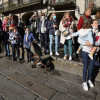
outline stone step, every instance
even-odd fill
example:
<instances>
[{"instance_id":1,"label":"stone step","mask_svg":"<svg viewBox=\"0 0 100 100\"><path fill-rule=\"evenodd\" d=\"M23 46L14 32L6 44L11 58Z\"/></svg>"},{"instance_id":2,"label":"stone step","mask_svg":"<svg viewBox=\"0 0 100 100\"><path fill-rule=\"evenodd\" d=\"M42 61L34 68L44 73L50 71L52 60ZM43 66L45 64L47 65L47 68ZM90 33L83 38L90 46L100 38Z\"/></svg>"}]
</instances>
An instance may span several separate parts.
<instances>
[{"instance_id":1,"label":"stone step","mask_svg":"<svg viewBox=\"0 0 100 100\"><path fill-rule=\"evenodd\" d=\"M30 77L18 72L15 73L8 76L10 78L17 83L24 87L28 89L37 95L47 100L49 100L57 91L56 90L49 87L41 83L34 79L30 78Z\"/></svg>"},{"instance_id":2,"label":"stone step","mask_svg":"<svg viewBox=\"0 0 100 100\"><path fill-rule=\"evenodd\" d=\"M3 99L5 98L0 95L0 100L5 100L7 99Z\"/></svg>"},{"instance_id":3,"label":"stone step","mask_svg":"<svg viewBox=\"0 0 100 100\"><path fill-rule=\"evenodd\" d=\"M59 51L61 55L59 56L52 56L52 57L54 61L54 65L56 69L64 71L70 73L77 75L82 76L83 69L83 65L81 61L75 58L74 60L77 60L75 61L71 60L73 61L65 60L63 59L62 54L63 56L62 49L64 48L60 48ZM99 68L94 68L94 73L93 71L95 78L96 76L96 80L99 81L100 81L100 75ZM41 56L41 58L45 58L50 56L48 55L43 55L45 56ZM37 54L39 52L39 48L37 47L36 46L37 52L36 50ZM26 51L25 53L25 57L24 57L26 61L27 56L26 58ZM21 48L20 51L22 54ZM11 47L10 48L11 50Z\"/></svg>"},{"instance_id":4,"label":"stone step","mask_svg":"<svg viewBox=\"0 0 100 100\"><path fill-rule=\"evenodd\" d=\"M30 91L17 84L11 80L7 77L1 74L0 75L0 79L1 77L0 82L0 91L1 97L0 95L0 100L34 100L39 97L37 96Z\"/></svg>"},{"instance_id":5,"label":"stone step","mask_svg":"<svg viewBox=\"0 0 100 100\"><path fill-rule=\"evenodd\" d=\"M73 61L65 60L61 58L60 58L57 56L52 56L53 61L54 60L53 64L54 62L55 69L61 70L69 73L81 76L83 76L83 73L82 75L83 71L83 66L82 62ZM100 81L100 76L99 67L94 67L94 72L93 70L94 75L94 79L95 77L97 81ZM42 56L42 58L46 58L50 56L48 55L44 55L46 56Z\"/></svg>"},{"instance_id":6,"label":"stone step","mask_svg":"<svg viewBox=\"0 0 100 100\"><path fill-rule=\"evenodd\" d=\"M57 91L53 94L55 95L51 95L50 100L56 100L63 100L65 98L66 98L65 100L96 100L96 97L98 93L97 93L98 91L94 88L89 90L88 93L83 90L81 85L82 83L82 77L78 76L74 74L69 73L64 71L58 70L55 69L55 70L48 72L44 72L44 69L40 68L32 68L30 67L31 63L26 63L20 64L16 63L18 64L12 66L6 67L4 67L8 65L7 64L3 65L3 62L2 65L2 70L0 70L0 71L16 83L25 88L29 90L35 94L37 94L37 95L42 97L43 98L44 98L42 94L40 93L38 93L41 92L45 92L42 90L44 90L43 88L38 92L37 92L34 88L34 91L31 85L32 85L31 82L32 84L33 82L33 87L35 82L35 86L39 84L36 84L38 82L40 84L44 85L49 88L54 90L54 91L56 90ZM98 84L98 89L100 88L100 84L99 83L96 85L96 89ZM19 73L20 73L17 77L16 72ZM60 96L62 96L58 99L58 94ZM10 60L9 63L13 64ZM3 79L3 77L0 77L0 79ZM31 87L32 89L32 90L30 89ZM39 98L35 99L38 100L38 99ZM61 98L62 97L63 98L61 99Z\"/></svg>"},{"instance_id":7,"label":"stone step","mask_svg":"<svg viewBox=\"0 0 100 100\"><path fill-rule=\"evenodd\" d=\"M45 72L44 74L44 69L38 68L32 68L28 65L32 65L30 64L32 63L28 64L23 67L16 68L18 69L16 70L24 74L25 74L33 79L35 79L44 84L48 86L57 90L58 91L51 99L56 97L55 96L57 93L58 95L60 91L61 95L63 95L64 94L67 99L69 97L70 99L69 100L71 99L76 100L80 100L81 97L81 100L95 100L96 96L98 91L95 88L94 90L90 89L88 93L88 95L82 88L82 77L68 73L60 70L56 70L56 69L52 71L48 72ZM78 91L74 93L73 90L77 90ZM97 88L99 89L100 88L99 85L99 83ZM53 99L55 100L57 99Z\"/></svg>"}]
</instances>

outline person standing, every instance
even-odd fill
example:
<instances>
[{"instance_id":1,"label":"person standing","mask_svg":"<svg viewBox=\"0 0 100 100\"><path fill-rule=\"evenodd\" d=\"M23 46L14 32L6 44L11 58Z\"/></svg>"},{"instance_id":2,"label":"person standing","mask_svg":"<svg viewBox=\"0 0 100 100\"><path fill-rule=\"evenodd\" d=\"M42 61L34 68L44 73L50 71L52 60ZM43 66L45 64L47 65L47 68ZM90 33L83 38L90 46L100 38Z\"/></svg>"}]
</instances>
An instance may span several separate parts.
<instances>
[{"instance_id":1,"label":"person standing","mask_svg":"<svg viewBox=\"0 0 100 100\"><path fill-rule=\"evenodd\" d=\"M58 22L56 17L56 13L52 13L50 17L50 21L49 19L48 24L49 37L50 43L49 44L50 54L52 57L53 53L52 49L53 39L54 36L55 40L55 54L58 55L59 55L58 50L58 37L59 36L55 35L55 31L59 29L58 25L59 27Z\"/></svg>"},{"instance_id":2,"label":"person standing","mask_svg":"<svg viewBox=\"0 0 100 100\"><path fill-rule=\"evenodd\" d=\"M80 30L81 29L84 22L89 22L91 25L92 20L91 13L92 12L91 8L86 8L84 12L83 16L81 16L79 20L77 29Z\"/></svg>"},{"instance_id":3,"label":"person standing","mask_svg":"<svg viewBox=\"0 0 100 100\"><path fill-rule=\"evenodd\" d=\"M38 30L40 18L39 19L38 12L36 10L29 20L31 24L31 28L30 31L34 33L34 36L37 41L39 41L39 30Z\"/></svg>"},{"instance_id":4,"label":"person standing","mask_svg":"<svg viewBox=\"0 0 100 100\"><path fill-rule=\"evenodd\" d=\"M5 27L2 35L3 40L5 47L6 53L5 57L6 56L10 57L10 53L9 44L9 32L8 27Z\"/></svg>"},{"instance_id":5,"label":"person standing","mask_svg":"<svg viewBox=\"0 0 100 100\"><path fill-rule=\"evenodd\" d=\"M6 27L8 26L8 22L7 17L4 17L4 20L2 26L3 28L3 32L5 28Z\"/></svg>"},{"instance_id":6,"label":"person standing","mask_svg":"<svg viewBox=\"0 0 100 100\"><path fill-rule=\"evenodd\" d=\"M95 18L97 18L98 22L98 28L100 32L100 10L98 11L97 12ZM99 63L100 61L100 49L97 56L99 59ZM100 46L99 45L99 47L100 47Z\"/></svg>"},{"instance_id":7,"label":"person standing","mask_svg":"<svg viewBox=\"0 0 100 100\"><path fill-rule=\"evenodd\" d=\"M91 78L92 74L93 68L94 67L97 56L97 55L94 54L93 56L93 60L89 58L88 53L89 55L90 49L87 48L92 47L94 46L92 45L95 45L96 40L95 42L96 36L96 31L98 28L98 20L94 19L96 20L93 20L91 26L92 24L93 31L91 31L91 32L93 39L93 44L91 44L88 40L87 42L83 41L81 40L83 39L78 39L78 42L82 45L83 45L82 49L82 53L83 65L83 84L82 85L84 90L87 91L89 90L88 85L88 83L90 87L94 87L94 85L91 80L92 76Z\"/></svg>"},{"instance_id":8,"label":"person standing","mask_svg":"<svg viewBox=\"0 0 100 100\"><path fill-rule=\"evenodd\" d=\"M25 31L24 40L23 45L26 50L27 54L27 61L25 62L27 62L31 61L32 57L32 52L34 51L31 51L32 41L35 41L34 34L31 32L30 32L29 28L26 28Z\"/></svg>"},{"instance_id":9,"label":"person standing","mask_svg":"<svg viewBox=\"0 0 100 100\"><path fill-rule=\"evenodd\" d=\"M39 23L39 31L41 44L41 48L43 53L46 53L44 52L48 53L48 29L47 31L48 20L46 18L44 13L41 14L41 19Z\"/></svg>"},{"instance_id":10,"label":"person standing","mask_svg":"<svg viewBox=\"0 0 100 100\"><path fill-rule=\"evenodd\" d=\"M12 32L10 34L9 38L11 42L12 48L12 61L15 61L15 48L17 51L17 59L19 62L19 45L21 38L20 34L18 32L16 27L14 27Z\"/></svg>"},{"instance_id":11,"label":"person standing","mask_svg":"<svg viewBox=\"0 0 100 100\"><path fill-rule=\"evenodd\" d=\"M62 32L66 30L68 30L69 34L73 33L73 25L74 23L71 17L71 14L68 12L66 12L63 17L63 18L60 23L59 28L60 31ZM69 60L72 60L72 38L69 36L64 37L61 33L61 37L60 41L63 45L64 43L64 56L65 54L64 59L67 59L68 55L67 56L68 52L67 54L68 50L68 46L69 48Z\"/></svg>"}]
</instances>

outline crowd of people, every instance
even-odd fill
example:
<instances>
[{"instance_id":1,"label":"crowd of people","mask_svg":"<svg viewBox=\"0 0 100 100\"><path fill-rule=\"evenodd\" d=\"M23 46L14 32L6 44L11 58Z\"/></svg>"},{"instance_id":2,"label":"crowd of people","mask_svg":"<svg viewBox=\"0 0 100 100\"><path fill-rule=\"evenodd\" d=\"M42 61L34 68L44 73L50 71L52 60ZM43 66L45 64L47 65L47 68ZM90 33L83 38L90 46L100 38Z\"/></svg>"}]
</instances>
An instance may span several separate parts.
<instances>
[{"instance_id":1,"label":"crowd of people","mask_svg":"<svg viewBox=\"0 0 100 100\"><path fill-rule=\"evenodd\" d=\"M88 91L88 85L89 83L90 87L94 87L94 85L91 80L91 78L92 72L96 62L99 60L100 55L99 51L100 43L100 11L97 11L95 18L96 19L92 19L91 14L91 8L87 8L84 12L84 13L80 18L78 23L76 27L77 27L77 32L75 32L74 27L76 25L73 17L72 17L70 12L65 12L61 20L57 20L57 14L55 13L50 14L50 17L47 17L45 13L41 13L41 15L39 16L37 11L34 11L33 15L29 18L30 26L31 27L25 26L21 18L18 18L18 22L17 26L16 23L12 14L9 14L9 17L5 17L3 23L1 20L0 25L0 44L2 40L3 41L5 46L6 54L6 56L10 57L10 51L9 46L11 43L12 51L12 61L13 61L17 60L15 59L16 52L14 51L17 51L17 59L19 62L20 61L19 56L20 54L19 49L20 45L22 47L22 51L26 50L27 54L27 61L25 62L28 62L32 60L32 56L37 53L36 52L34 49L35 48L32 43L34 42L40 44L41 50L41 52L46 54L49 53L51 57L55 51L55 56L59 56L60 55L58 51L58 46L60 43L64 45L64 56L63 58L64 60L68 58L69 56L69 60L72 60L73 59L73 55L72 44L74 44L75 48L77 54L79 54L81 49L82 53L81 51L83 62L83 89L87 91ZM55 50L53 48L53 41L55 44ZM24 60L24 52L22 52L22 57ZM78 42L78 43L76 42L77 40ZM80 45L77 44L79 43ZM69 55L68 53L69 50ZM89 69L88 67L89 64ZM87 72L88 70L88 74Z\"/></svg>"}]
</instances>

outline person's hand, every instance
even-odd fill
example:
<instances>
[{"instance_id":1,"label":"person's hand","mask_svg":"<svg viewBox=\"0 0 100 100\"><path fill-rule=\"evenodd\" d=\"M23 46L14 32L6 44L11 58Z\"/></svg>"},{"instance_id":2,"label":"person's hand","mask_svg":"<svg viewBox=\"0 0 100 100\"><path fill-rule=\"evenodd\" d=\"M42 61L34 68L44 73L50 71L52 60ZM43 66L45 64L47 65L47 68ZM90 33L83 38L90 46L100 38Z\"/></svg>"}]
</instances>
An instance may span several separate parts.
<instances>
[{"instance_id":1,"label":"person's hand","mask_svg":"<svg viewBox=\"0 0 100 100\"><path fill-rule=\"evenodd\" d=\"M72 35L68 35L71 37L72 37Z\"/></svg>"},{"instance_id":2,"label":"person's hand","mask_svg":"<svg viewBox=\"0 0 100 100\"><path fill-rule=\"evenodd\" d=\"M20 37L19 36L15 36L16 39Z\"/></svg>"},{"instance_id":3,"label":"person's hand","mask_svg":"<svg viewBox=\"0 0 100 100\"><path fill-rule=\"evenodd\" d=\"M22 47L25 48L25 45Z\"/></svg>"},{"instance_id":4,"label":"person's hand","mask_svg":"<svg viewBox=\"0 0 100 100\"><path fill-rule=\"evenodd\" d=\"M93 47L91 43L88 41L86 42L86 46Z\"/></svg>"},{"instance_id":5,"label":"person's hand","mask_svg":"<svg viewBox=\"0 0 100 100\"><path fill-rule=\"evenodd\" d=\"M58 26L57 25L53 25L53 28L57 28Z\"/></svg>"}]
</instances>

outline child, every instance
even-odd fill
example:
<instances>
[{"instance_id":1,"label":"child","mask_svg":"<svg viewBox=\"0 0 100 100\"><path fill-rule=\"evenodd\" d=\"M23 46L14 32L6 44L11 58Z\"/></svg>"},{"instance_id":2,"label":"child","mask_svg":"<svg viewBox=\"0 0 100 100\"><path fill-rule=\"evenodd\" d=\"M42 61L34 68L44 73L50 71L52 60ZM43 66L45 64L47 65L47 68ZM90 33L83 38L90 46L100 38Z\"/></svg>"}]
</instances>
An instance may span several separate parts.
<instances>
[{"instance_id":1,"label":"child","mask_svg":"<svg viewBox=\"0 0 100 100\"><path fill-rule=\"evenodd\" d=\"M79 35L79 38L81 38L85 42L89 41L90 43L93 44L97 46L100 45L100 33L98 32L98 21L95 19L95 20L93 20L91 25L93 29L88 29L89 27L90 26L88 22L83 23L83 29L81 29L77 32L69 36L72 36L73 37L73 36L78 36ZM89 55L88 53L89 57L93 60L93 55L97 49L97 47L92 47L92 44L91 47L88 47L88 49L90 49ZM82 45L80 45L78 50L77 53L79 53L79 51L82 49ZM96 35L96 40L93 39L93 35L95 36ZM95 42L95 44L93 42ZM96 42L95 41L96 41ZM91 47L92 47L92 48ZM86 48L87 49L87 48Z\"/></svg>"}]
</instances>

